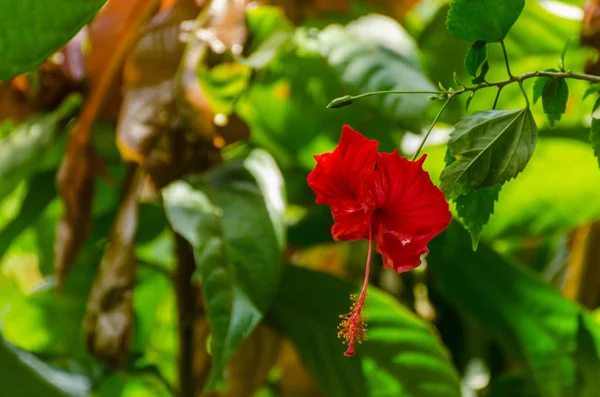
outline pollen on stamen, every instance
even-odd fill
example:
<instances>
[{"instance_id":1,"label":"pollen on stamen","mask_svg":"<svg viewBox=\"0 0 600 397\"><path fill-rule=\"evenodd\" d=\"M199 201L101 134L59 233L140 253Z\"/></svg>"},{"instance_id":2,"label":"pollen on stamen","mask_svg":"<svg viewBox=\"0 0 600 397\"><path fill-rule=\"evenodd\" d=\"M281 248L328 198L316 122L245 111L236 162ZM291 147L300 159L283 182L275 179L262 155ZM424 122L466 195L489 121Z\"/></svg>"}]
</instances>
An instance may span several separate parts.
<instances>
[{"instance_id":1,"label":"pollen on stamen","mask_svg":"<svg viewBox=\"0 0 600 397\"><path fill-rule=\"evenodd\" d=\"M350 297L353 302L350 312L339 317L342 319L338 327L338 338L343 339L343 342L349 346L344 354L346 356L353 356L355 353L354 346L356 342L360 344L367 339L366 331L367 332L366 316L361 313L364 305L365 295L352 294Z\"/></svg>"}]
</instances>

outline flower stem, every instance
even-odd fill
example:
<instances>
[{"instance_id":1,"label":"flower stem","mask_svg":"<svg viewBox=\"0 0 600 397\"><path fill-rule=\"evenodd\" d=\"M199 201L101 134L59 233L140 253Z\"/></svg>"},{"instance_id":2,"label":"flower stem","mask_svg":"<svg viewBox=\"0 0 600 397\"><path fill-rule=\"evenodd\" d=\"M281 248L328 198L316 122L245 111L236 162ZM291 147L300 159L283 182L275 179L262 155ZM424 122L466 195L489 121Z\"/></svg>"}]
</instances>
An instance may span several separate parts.
<instances>
[{"instance_id":1,"label":"flower stem","mask_svg":"<svg viewBox=\"0 0 600 397\"><path fill-rule=\"evenodd\" d=\"M414 154L411 161L415 161L417 158L424 145L435 125L449 103L451 99L451 97L444 102L444 103L438 113L435 117L428 130L422 140L418 148Z\"/></svg>"},{"instance_id":2,"label":"flower stem","mask_svg":"<svg viewBox=\"0 0 600 397\"><path fill-rule=\"evenodd\" d=\"M372 252L372 228L369 224L369 246L366 264L364 281L360 295L352 294L350 298L354 301L350 313L340 316L342 320L339 326L338 337L343 338L348 347L344 353L345 356L350 357L355 354L355 346L356 342L360 343L367 338L366 333L366 318L362 313L367 295L367 291L369 283L369 277Z\"/></svg>"}]
</instances>

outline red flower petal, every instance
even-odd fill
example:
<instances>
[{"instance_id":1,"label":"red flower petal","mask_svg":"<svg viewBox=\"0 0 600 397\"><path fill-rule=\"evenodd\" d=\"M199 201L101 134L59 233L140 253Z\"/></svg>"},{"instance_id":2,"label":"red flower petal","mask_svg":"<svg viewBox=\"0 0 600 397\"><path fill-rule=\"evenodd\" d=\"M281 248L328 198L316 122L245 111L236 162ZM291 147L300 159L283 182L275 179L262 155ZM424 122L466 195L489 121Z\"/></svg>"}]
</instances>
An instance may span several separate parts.
<instances>
[{"instance_id":1,"label":"red flower petal","mask_svg":"<svg viewBox=\"0 0 600 397\"><path fill-rule=\"evenodd\" d=\"M429 241L447 227L452 219L448 204L442 193L432 182L428 173L422 169L422 164L425 159L425 155L415 162L401 158L396 151L392 153L380 153L377 170L372 174L367 182L365 205L371 208L378 208L375 212L373 220L376 232L377 250L382 256L385 267L401 272L415 268L421 263L420 255L429 251L426 246Z\"/></svg>"},{"instance_id":2,"label":"red flower petal","mask_svg":"<svg viewBox=\"0 0 600 397\"><path fill-rule=\"evenodd\" d=\"M346 124L342 129L342 134L338 145L333 152L314 156L317 162L315 169L308 175L308 183L316 195L316 203L330 206L336 223L331 230L335 240L355 240L366 236L371 214L363 209L361 198L364 193L364 181L373 173L378 155L377 150L378 142L374 140L369 140Z\"/></svg>"}]
</instances>

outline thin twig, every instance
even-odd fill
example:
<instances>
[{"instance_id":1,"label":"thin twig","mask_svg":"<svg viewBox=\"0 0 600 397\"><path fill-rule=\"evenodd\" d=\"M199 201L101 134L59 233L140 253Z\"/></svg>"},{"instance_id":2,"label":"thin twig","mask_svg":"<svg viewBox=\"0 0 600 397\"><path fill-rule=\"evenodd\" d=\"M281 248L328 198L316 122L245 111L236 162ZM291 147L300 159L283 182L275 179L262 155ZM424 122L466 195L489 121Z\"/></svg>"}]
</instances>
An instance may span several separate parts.
<instances>
[{"instance_id":1,"label":"thin twig","mask_svg":"<svg viewBox=\"0 0 600 397\"><path fill-rule=\"evenodd\" d=\"M452 98L448 98L441 108L438 113L435 117L429 128L416 151L413 156L412 161L415 161L424 145L435 125L449 103L451 99Z\"/></svg>"}]
</instances>

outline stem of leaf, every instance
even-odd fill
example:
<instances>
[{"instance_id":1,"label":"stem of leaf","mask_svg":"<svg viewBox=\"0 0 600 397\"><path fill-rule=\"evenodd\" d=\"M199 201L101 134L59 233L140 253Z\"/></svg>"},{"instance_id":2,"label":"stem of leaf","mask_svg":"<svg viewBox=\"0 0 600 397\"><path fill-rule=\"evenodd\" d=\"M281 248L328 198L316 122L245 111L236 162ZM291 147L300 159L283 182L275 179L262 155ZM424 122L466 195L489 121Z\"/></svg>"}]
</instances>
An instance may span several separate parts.
<instances>
[{"instance_id":1,"label":"stem of leaf","mask_svg":"<svg viewBox=\"0 0 600 397\"><path fill-rule=\"evenodd\" d=\"M499 99L501 92L503 88L503 86L502 86L498 88L493 105L492 109L496 109L497 103Z\"/></svg>"},{"instance_id":2,"label":"stem of leaf","mask_svg":"<svg viewBox=\"0 0 600 397\"><path fill-rule=\"evenodd\" d=\"M507 71L509 77L512 78L513 76L510 69L507 51L503 39L500 43L503 53L505 63Z\"/></svg>"},{"instance_id":3,"label":"stem of leaf","mask_svg":"<svg viewBox=\"0 0 600 397\"><path fill-rule=\"evenodd\" d=\"M526 102L526 107L529 108L530 106L530 104L528 96L522 82L519 82L519 86L522 92Z\"/></svg>"},{"instance_id":4,"label":"stem of leaf","mask_svg":"<svg viewBox=\"0 0 600 397\"><path fill-rule=\"evenodd\" d=\"M448 98L444 103L435 117L430 126L428 130L422 140L418 148L414 154L411 161L415 161L417 158L424 145L435 125L449 103L451 99L452 98Z\"/></svg>"}]
</instances>

